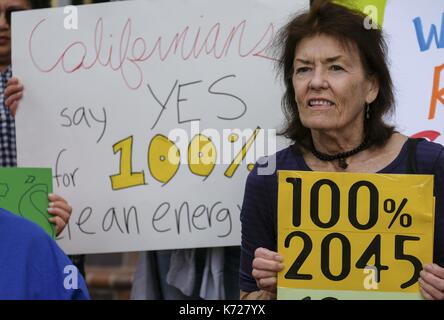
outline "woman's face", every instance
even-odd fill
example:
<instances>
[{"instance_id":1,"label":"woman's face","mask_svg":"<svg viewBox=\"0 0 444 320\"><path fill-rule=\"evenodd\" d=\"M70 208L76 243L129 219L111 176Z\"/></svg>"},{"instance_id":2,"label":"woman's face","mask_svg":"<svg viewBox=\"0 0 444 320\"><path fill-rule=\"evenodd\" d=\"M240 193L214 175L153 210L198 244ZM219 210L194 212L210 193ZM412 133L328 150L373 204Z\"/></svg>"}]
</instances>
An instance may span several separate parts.
<instances>
[{"instance_id":1,"label":"woman's face","mask_svg":"<svg viewBox=\"0 0 444 320\"><path fill-rule=\"evenodd\" d=\"M317 130L329 132L333 131L344 134L359 134L363 132L363 126L366 103L372 103L378 95L378 85L376 81L366 76L356 47L352 46L347 48L334 38L326 35L318 35L310 38L303 39L296 48L294 63L294 71L292 79L295 92L295 96L301 121L304 126L312 130Z\"/></svg>"}]
</instances>

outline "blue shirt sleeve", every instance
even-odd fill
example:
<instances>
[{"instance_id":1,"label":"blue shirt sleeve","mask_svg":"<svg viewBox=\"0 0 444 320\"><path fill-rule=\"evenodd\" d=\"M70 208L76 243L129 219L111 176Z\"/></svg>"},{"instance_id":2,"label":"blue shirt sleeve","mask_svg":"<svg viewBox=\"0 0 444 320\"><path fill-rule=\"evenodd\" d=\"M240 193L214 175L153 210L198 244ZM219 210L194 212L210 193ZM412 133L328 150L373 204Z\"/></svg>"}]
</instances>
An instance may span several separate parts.
<instances>
[{"instance_id":1,"label":"blue shirt sleeve","mask_svg":"<svg viewBox=\"0 0 444 320\"><path fill-rule=\"evenodd\" d=\"M263 247L273 251L277 251L276 244L276 229L275 212L273 203L276 199L275 194L276 190L270 190L275 184L269 182L276 178L275 174L268 176L258 174L258 166L257 164L247 178L241 214L242 235L241 238L240 279L240 290L247 292L258 291L255 279L252 276L252 264L254 257L254 253L257 248Z\"/></svg>"},{"instance_id":2,"label":"blue shirt sleeve","mask_svg":"<svg viewBox=\"0 0 444 320\"><path fill-rule=\"evenodd\" d=\"M0 299L31 300L31 299L46 300L53 299L60 300L89 299L88 291L84 280L80 273L60 248L54 240L49 237L41 227L34 223L0 208Z\"/></svg>"},{"instance_id":3,"label":"blue shirt sleeve","mask_svg":"<svg viewBox=\"0 0 444 320\"><path fill-rule=\"evenodd\" d=\"M90 299L85 281L81 274L77 268L59 247L56 242L44 234L42 241L36 242L32 245L32 257L29 262L30 263L29 272L31 281L28 286L31 290L30 295L30 299L67 300L81 300Z\"/></svg>"},{"instance_id":4,"label":"blue shirt sleeve","mask_svg":"<svg viewBox=\"0 0 444 320\"><path fill-rule=\"evenodd\" d=\"M435 206L435 225L434 248L434 262L438 264L442 267L444 267L444 148L441 146L441 150L437 159L436 163L434 167L434 184Z\"/></svg>"},{"instance_id":5,"label":"blue shirt sleeve","mask_svg":"<svg viewBox=\"0 0 444 320\"><path fill-rule=\"evenodd\" d=\"M416 155L419 174L430 174L434 176L435 215L434 237L433 258L434 262L444 267L444 189L444 147L439 144L424 140L418 143Z\"/></svg>"}]
</instances>

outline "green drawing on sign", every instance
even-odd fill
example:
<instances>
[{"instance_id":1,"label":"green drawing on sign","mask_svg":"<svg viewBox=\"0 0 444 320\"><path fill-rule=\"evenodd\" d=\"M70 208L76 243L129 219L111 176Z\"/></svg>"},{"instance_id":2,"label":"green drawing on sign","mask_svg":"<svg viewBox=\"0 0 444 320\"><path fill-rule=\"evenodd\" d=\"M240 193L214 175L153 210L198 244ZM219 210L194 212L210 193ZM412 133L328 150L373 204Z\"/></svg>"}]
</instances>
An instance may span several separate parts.
<instances>
[{"instance_id":1,"label":"green drawing on sign","mask_svg":"<svg viewBox=\"0 0 444 320\"><path fill-rule=\"evenodd\" d=\"M0 197L6 197L8 193L9 189L7 184L3 183L0 183Z\"/></svg>"},{"instance_id":2,"label":"green drawing on sign","mask_svg":"<svg viewBox=\"0 0 444 320\"><path fill-rule=\"evenodd\" d=\"M55 226L48 219L52 217L47 211L48 205L48 194L52 192L52 173L51 169L43 168L0 168L0 207L34 222L40 226L53 238L55 238Z\"/></svg>"},{"instance_id":3,"label":"green drawing on sign","mask_svg":"<svg viewBox=\"0 0 444 320\"><path fill-rule=\"evenodd\" d=\"M48 214L47 210L48 206L48 189L47 185L41 184L35 184L21 196L18 205L18 213L23 217L31 220L35 222L44 228L46 232L50 234L53 239L55 236L54 229L48 219Z\"/></svg>"},{"instance_id":4,"label":"green drawing on sign","mask_svg":"<svg viewBox=\"0 0 444 320\"><path fill-rule=\"evenodd\" d=\"M25 183L29 184L27 183L33 183L35 180L35 176L28 176L28 177Z\"/></svg>"}]
</instances>

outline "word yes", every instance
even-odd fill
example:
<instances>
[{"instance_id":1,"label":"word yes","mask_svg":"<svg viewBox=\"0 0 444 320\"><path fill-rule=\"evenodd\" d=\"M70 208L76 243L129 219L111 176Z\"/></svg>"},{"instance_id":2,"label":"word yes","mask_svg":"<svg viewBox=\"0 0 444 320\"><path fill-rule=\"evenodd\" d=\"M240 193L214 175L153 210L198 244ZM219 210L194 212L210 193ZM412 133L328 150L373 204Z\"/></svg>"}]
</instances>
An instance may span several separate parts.
<instances>
[{"instance_id":1,"label":"word yes","mask_svg":"<svg viewBox=\"0 0 444 320\"><path fill-rule=\"evenodd\" d=\"M179 124L202 120L198 118L192 118L184 119L181 107L188 101L188 97L183 93L187 87L188 92L197 86L198 86L204 81L200 80L185 83L181 83L177 79L173 85L166 98L162 101L154 91L151 85L147 84L148 89L155 100L161 108L157 118L151 129L154 129L165 111L174 92L176 91L176 99L173 100L173 104L175 101L177 112L177 122ZM247 111L247 104L240 98L232 93L230 93L225 90L220 89L222 82L226 82L227 79L237 77L233 74L224 76L216 80L208 86L207 91L212 96L220 96L231 100L235 100L235 103L239 111L235 112L231 112L231 114L222 116L217 114L217 118L223 120L236 120L244 116Z\"/></svg>"}]
</instances>

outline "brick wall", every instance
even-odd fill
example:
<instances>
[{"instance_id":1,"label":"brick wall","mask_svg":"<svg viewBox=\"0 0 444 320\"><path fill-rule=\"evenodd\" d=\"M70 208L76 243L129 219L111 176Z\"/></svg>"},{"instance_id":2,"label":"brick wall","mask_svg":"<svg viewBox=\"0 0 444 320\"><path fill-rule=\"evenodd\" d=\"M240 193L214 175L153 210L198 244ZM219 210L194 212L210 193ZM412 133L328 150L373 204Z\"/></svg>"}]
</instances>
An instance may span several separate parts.
<instances>
[{"instance_id":1,"label":"brick wall","mask_svg":"<svg viewBox=\"0 0 444 320\"><path fill-rule=\"evenodd\" d=\"M92 299L103 300L125 300L129 299L133 276L138 258L138 252L130 252L128 253L99 254L87 255L85 261L85 273L87 285Z\"/></svg>"}]
</instances>

